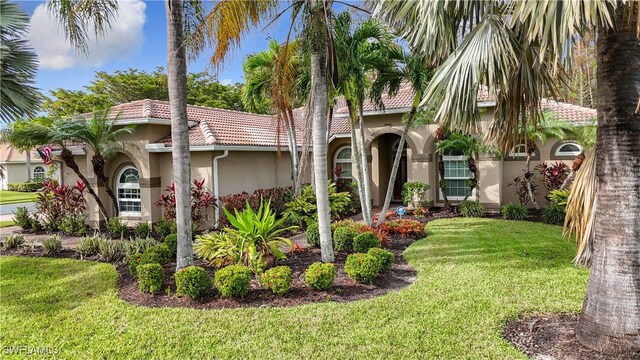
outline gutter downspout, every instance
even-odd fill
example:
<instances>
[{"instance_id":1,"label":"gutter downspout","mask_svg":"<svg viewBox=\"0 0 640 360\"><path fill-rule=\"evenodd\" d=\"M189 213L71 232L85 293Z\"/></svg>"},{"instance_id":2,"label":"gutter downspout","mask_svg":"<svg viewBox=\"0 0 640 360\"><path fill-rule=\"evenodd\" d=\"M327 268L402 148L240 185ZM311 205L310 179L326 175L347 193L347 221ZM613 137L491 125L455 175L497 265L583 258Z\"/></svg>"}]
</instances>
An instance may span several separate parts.
<instances>
[{"instance_id":1,"label":"gutter downspout","mask_svg":"<svg viewBox=\"0 0 640 360\"><path fill-rule=\"evenodd\" d=\"M214 156L213 159L213 170L214 192L214 197L216 202L216 206L214 212L214 225L216 229L219 228L220 210L221 205L218 197L219 193L218 164L218 160L225 158L229 155L229 150L224 150L224 153L222 155Z\"/></svg>"}]
</instances>

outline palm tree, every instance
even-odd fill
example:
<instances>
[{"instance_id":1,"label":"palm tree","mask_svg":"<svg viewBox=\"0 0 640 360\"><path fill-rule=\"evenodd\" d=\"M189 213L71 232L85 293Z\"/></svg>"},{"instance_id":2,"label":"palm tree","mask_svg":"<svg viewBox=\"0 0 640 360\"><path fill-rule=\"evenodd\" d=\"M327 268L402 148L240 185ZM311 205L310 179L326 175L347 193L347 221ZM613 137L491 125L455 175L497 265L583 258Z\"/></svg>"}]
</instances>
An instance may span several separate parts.
<instances>
[{"instance_id":1,"label":"palm tree","mask_svg":"<svg viewBox=\"0 0 640 360\"><path fill-rule=\"evenodd\" d=\"M378 75L372 86L372 97L379 107L383 107L382 95L386 90L390 96L395 96L403 85L408 84L411 88L414 94L411 109L404 119L405 125L398 146L392 167L382 211L377 223L378 227L384 222L393 194L393 189L399 168L402 154L406 141L407 134L414 124L424 92L434 72L427 65L426 59L422 56L416 53L407 54L398 47L395 47L384 52L391 61L384 67L378 69Z\"/></svg>"},{"instance_id":2,"label":"palm tree","mask_svg":"<svg viewBox=\"0 0 640 360\"><path fill-rule=\"evenodd\" d=\"M109 215L100 198L94 190L85 175L81 172L79 167L71 150L67 146L67 142L72 139L70 135L65 129L66 121L59 119L54 120L46 118L36 118L31 120L15 122L7 129L2 134L2 142L6 142L19 149L31 149L38 146L45 145L57 145L61 147L61 151L60 158L68 168L72 169L78 178L83 182L89 193L94 199L101 213L105 220L109 220Z\"/></svg>"},{"instance_id":3,"label":"palm tree","mask_svg":"<svg viewBox=\"0 0 640 360\"><path fill-rule=\"evenodd\" d=\"M117 117L113 120L109 119L109 109L94 111L90 119L79 118L59 123L60 131L66 133L70 139L83 142L93 153L91 160L93 171L98 181L98 186L104 187L106 191L113 203L115 217L119 215L119 210L118 201L106 176L104 170L107 161L113 157L122 146L120 138L124 135L133 133L134 126L126 126L118 128L115 124Z\"/></svg>"},{"instance_id":4,"label":"palm tree","mask_svg":"<svg viewBox=\"0 0 640 360\"><path fill-rule=\"evenodd\" d=\"M562 190L568 187L573 181L578 171L586 159L585 153L595 147L596 139L596 131L597 129L595 124L589 125L579 126L573 129L573 137L582 147L582 152L576 156L572 164L570 172L558 190Z\"/></svg>"},{"instance_id":5,"label":"palm tree","mask_svg":"<svg viewBox=\"0 0 640 360\"><path fill-rule=\"evenodd\" d=\"M276 112L278 121L277 126L278 131L276 135L278 147L278 155L280 155L280 139L279 132L281 123L284 123L287 133L288 145L291 158L291 167L294 195L299 195L299 183L298 178L299 174L298 147L294 120L293 109L297 101L298 94L297 79L300 73L300 60L297 54L298 50L296 41L281 46L277 41L271 40L268 50L250 55L246 59L243 66L244 70L245 82L243 89L243 101L249 111L255 111L260 100L267 98L271 99L272 106Z\"/></svg>"},{"instance_id":6,"label":"palm tree","mask_svg":"<svg viewBox=\"0 0 640 360\"><path fill-rule=\"evenodd\" d=\"M636 220L640 209L640 173L636 170L640 160L640 21L637 1L585 1L553 2L521 1L506 5L487 1L461 2L429 2L413 3L382 1L377 4L375 13L399 29L408 42L430 56L445 59L426 92L425 101L437 100L436 120L441 120L455 130L465 130L478 126L479 110L476 100L479 85L484 84L496 98L496 112L488 138L497 143L504 154L522 141L521 128L534 128L541 120L540 98L544 89L555 89L554 76L572 56L570 42L585 31L597 31L597 88L598 122L596 156L597 204L593 229L593 256L588 287L576 334L581 344L611 354L640 352L640 260L640 223Z\"/></svg>"},{"instance_id":7,"label":"palm tree","mask_svg":"<svg viewBox=\"0 0 640 360\"><path fill-rule=\"evenodd\" d=\"M29 16L20 10L19 6L6 0L0 0L0 76L1 80L0 85L0 118L3 122L8 123L17 119L34 116L39 106L40 96L36 88L32 85L38 66L37 56L27 44L25 36L29 22Z\"/></svg>"},{"instance_id":8,"label":"palm tree","mask_svg":"<svg viewBox=\"0 0 640 360\"><path fill-rule=\"evenodd\" d=\"M467 159L468 167L472 175L472 177L467 180L468 188L467 193L462 201L465 201L472 193L475 188L477 188L479 179L478 172L478 168L476 162L476 158L480 152L485 150L487 148L474 137L469 134L464 134L457 132L451 132L446 138L441 140L436 143L436 152L441 155L455 151L461 152ZM480 201L477 197L476 201Z\"/></svg>"}]
</instances>

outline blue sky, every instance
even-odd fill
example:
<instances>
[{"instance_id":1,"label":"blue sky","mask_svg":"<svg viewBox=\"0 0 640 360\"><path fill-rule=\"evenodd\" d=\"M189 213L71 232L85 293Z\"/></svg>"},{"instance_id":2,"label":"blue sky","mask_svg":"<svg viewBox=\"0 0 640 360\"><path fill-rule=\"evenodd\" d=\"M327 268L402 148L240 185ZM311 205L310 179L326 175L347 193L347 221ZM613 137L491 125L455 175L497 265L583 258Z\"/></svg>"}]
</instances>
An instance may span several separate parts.
<instances>
[{"instance_id":1,"label":"blue sky","mask_svg":"<svg viewBox=\"0 0 640 360\"><path fill-rule=\"evenodd\" d=\"M26 1L19 3L31 17L31 29L28 37L39 56L40 65L35 85L48 95L48 90L59 88L80 90L92 80L96 71L105 71L110 72L132 68L151 71L160 66L166 67L166 25L164 1L153 1L127 0L122 5L116 24L111 32L91 45L88 58L75 52L66 42L62 34L48 15L43 1ZM217 72L219 81L227 83L243 82L242 71L242 62L245 56L251 53L266 49L269 39L285 40L289 27L289 16L283 16L280 21L263 30L265 24L257 28L244 38L240 48L227 58L222 68ZM206 70L208 61L206 52L201 58L188 64L188 72L198 72ZM212 75L217 73L211 69Z\"/></svg>"}]
</instances>

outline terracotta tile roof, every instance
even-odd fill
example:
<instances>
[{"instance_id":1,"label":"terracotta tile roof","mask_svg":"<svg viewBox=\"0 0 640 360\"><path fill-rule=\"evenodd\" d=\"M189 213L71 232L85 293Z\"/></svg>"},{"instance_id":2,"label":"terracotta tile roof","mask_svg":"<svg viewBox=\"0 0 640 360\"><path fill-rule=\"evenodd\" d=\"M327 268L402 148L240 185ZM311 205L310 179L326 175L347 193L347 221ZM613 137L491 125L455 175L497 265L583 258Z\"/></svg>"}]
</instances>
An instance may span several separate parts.
<instances>
[{"instance_id":1,"label":"terracotta tile roof","mask_svg":"<svg viewBox=\"0 0 640 360\"><path fill-rule=\"evenodd\" d=\"M549 99L541 99L541 107L545 110L552 111L558 118L558 119L573 123L581 123L593 121L597 120L597 110L590 108L556 101Z\"/></svg>"}]
</instances>

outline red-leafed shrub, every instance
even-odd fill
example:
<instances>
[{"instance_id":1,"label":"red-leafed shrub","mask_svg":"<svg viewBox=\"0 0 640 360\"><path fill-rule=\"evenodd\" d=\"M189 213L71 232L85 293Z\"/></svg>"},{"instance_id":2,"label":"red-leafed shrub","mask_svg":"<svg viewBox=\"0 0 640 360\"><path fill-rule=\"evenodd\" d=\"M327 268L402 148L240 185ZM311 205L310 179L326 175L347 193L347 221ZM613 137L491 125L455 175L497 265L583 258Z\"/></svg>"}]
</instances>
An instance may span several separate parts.
<instances>
[{"instance_id":1,"label":"red-leafed shrub","mask_svg":"<svg viewBox=\"0 0 640 360\"><path fill-rule=\"evenodd\" d=\"M391 241L388 235L388 231L387 231L381 227L376 228L374 227L368 226L363 228L360 232L362 233L367 232L372 232L380 241L383 247L390 247L391 243Z\"/></svg>"},{"instance_id":2,"label":"red-leafed shrub","mask_svg":"<svg viewBox=\"0 0 640 360\"><path fill-rule=\"evenodd\" d=\"M394 220L385 222L378 228L387 233L404 238L408 238L419 239L425 237L424 226L421 222L415 220L409 219L403 219L401 220Z\"/></svg>"},{"instance_id":3,"label":"red-leafed shrub","mask_svg":"<svg viewBox=\"0 0 640 360\"><path fill-rule=\"evenodd\" d=\"M555 190L560 188L569 173L569 167L566 163L562 162L549 163L545 162L538 165L534 168L543 176L543 183L544 187L548 190Z\"/></svg>"},{"instance_id":4,"label":"red-leafed shrub","mask_svg":"<svg viewBox=\"0 0 640 360\"><path fill-rule=\"evenodd\" d=\"M86 207L86 202L84 195L86 190L84 182L79 181L73 186L57 185L57 182L46 180L39 192L36 202L36 206L41 217L43 225L50 231L57 231L62 223L72 223L71 229L77 229L79 233L84 227L84 222Z\"/></svg>"},{"instance_id":5,"label":"red-leafed shrub","mask_svg":"<svg viewBox=\"0 0 640 360\"><path fill-rule=\"evenodd\" d=\"M257 211L260 206L261 198L264 198L265 201L270 201L271 209L275 212L277 217L281 217L285 209L285 205L290 197L291 188L276 187L276 188L257 189L251 194L245 192L238 194L224 196L220 196L220 202L223 207L233 214L235 210L242 211L245 209L247 202L254 211ZM222 213L219 220L222 227L229 225L227 218Z\"/></svg>"},{"instance_id":6,"label":"red-leafed shrub","mask_svg":"<svg viewBox=\"0 0 640 360\"><path fill-rule=\"evenodd\" d=\"M191 211L193 223L196 229L203 225L205 223L211 218L209 209L216 206L215 198L204 185L205 180L200 180L194 179L191 189ZM165 188L166 194L162 194L159 200L155 204L156 206L165 208L163 215L164 219L171 222L176 218L176 208L175 185L173 182L171 185Z\"/></svg>"}]
</instances>

